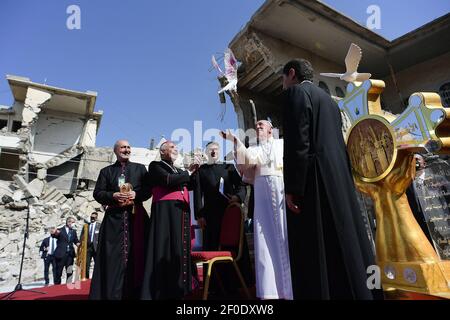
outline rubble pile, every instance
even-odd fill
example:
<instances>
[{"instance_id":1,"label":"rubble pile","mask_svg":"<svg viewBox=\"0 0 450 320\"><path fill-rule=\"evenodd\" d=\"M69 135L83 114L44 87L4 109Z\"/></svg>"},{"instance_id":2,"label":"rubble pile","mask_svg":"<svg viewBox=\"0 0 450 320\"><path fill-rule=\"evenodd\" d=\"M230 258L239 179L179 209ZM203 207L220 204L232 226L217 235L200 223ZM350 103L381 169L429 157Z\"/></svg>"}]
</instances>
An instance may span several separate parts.
<instances>
[{"instance_id":1,"label":"rubble pile","mask_svg":"<svg viewBox=\"0 0 450 320\"><path fill-rule=\"evenodd\" d=\"M47 229L51 227L59 227L64 225L67 217L74 216L76 220L76 229L79 236L84 223L88 221L90 214L95 211L99 212L99 218L103 218L103 207L95 201L91 191L79 191L63 201L40 201L30 205L29 236L26 242L22 279L22 283L26 284L43 280L43 263L39 253L39 248L43 239L48 236ZM28 206L27 201L21 200L16 201L12 198L14 194L14 184L0 181L0 287L14 286L18 281Z\"/></svg>"}]
</instances>

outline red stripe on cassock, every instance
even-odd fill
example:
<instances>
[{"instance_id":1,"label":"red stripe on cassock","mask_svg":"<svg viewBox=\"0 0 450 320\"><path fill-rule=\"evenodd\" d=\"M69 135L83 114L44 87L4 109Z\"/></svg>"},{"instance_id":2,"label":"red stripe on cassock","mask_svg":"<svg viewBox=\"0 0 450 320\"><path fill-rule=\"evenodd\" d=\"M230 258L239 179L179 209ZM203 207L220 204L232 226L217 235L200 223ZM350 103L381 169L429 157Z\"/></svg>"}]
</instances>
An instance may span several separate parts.
<instances>
[{"instance_id":1,"label":"red stripe on cassock","mask_svg":"<svg viewBox=\"0 0 450 320\"><path fill-rule=\"evenodd\" d=\"M178 200L183 201L187 203L189 203L189 193L186 187L183 188L183 192L181 191L170 191L170 189L164 187L158 186L152 189L153 198L153 202L163 201Z\"/></svg>"}]
</instances>

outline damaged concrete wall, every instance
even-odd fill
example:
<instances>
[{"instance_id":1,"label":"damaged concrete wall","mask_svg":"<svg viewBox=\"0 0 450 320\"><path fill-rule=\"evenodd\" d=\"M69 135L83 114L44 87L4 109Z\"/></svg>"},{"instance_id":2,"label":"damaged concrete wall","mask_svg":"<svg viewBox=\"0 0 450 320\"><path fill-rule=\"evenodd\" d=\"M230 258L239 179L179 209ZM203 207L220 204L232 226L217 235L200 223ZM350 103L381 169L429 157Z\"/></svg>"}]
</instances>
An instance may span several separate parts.
<instances>
[{"instance_id":1,"label":"damaged concrete wall","mask_svg":"<svg viewBox=\"0 0 450 320\"><path fill-rule=\"evenodd\" d=\"M113 152L112 148L108 147L88 147L84 149L84 151L80 163L80 168L79 179L94 182L97 180L100 170L116 161L116 157ZM84 188L93 189L95 184L91 183Z\"/></svg>"},{"instance_id":2,"label":"damaged concrete wall","mask_svg":"<svg viewBox=\"0 0 450 320\"><path fill-rule=\"evenodd\" d=\"M97 121L90 119L86 124L84 133L82 138L81 145L85 147L95 147L96 142L96 138L98 126Z\"/></svg>"},{"instance_id":3,"label":"damaged concrete wall","mask_svg":"<svg viewBox=\"0 0 450 320\"><path fill-rule=\"evenodd\" d=\"M72 159L58 166L51 168L47 169L47 175L46 180L48 185L54 187L60 191L65 194L69 194L77 189L78 181L79 163L81 156Z\"/></svg>"},{"instance_id":4,"label":"damaged concrete wall","mask_svg":"<svg viewBox=\"0 0 450 320\"><path fill-rule=\"evenodd\" d=\"M73 117L67 115L63 116L48 112L42 112L36 124L32 153L32 160L36 162L42 163L46 162L56 155L61 153L79 143L85 120L72 116Z\"/></svg>"},{"instance_id":5,"label":"damaged concrete wall","mask_svg":"<svg viewBox=\"0 0 450 320\"><path fill-rule=\"evenodd\" d=\"M46 102L52 97L51 93L47 92L48 91L32 88L28 88L23 110L22 113L22 120L24 126L30 126L36 119L41 110L41 106Z\"/></svg>"}]
</instances>

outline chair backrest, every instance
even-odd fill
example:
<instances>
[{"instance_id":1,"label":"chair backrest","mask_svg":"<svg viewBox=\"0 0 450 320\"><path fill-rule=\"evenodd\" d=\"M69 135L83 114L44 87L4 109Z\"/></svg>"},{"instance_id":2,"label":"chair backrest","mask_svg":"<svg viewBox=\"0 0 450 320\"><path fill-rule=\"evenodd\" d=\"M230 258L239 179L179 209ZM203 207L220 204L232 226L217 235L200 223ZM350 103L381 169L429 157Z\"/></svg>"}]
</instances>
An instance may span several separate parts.
<instances>
[{"instance_id":1,"label":"chair backrest","mask_svg":"<svg viewBox=\"0 0 450 320\"><path fill-rule=\"evenodd\" d=\"M241 209L239 205L229 205L226 209L222 220L220 238L220 248L234 248L238 249L236 259L239 259L242 250L243 238L244 216Z\"/></svg>"}]
</instances>

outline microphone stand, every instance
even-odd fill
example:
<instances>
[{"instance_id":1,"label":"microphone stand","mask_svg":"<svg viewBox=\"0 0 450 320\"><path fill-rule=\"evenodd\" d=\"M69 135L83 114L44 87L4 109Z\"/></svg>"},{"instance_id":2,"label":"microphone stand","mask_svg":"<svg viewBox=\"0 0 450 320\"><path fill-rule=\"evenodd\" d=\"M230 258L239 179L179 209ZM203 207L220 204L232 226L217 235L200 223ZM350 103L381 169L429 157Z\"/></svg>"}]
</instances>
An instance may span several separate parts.
<instances>
[{"instance_id":1,"label":"microphone stand","mask_svg":"<svg viewBox=\"0 0 450 320\"><path fill-rule=\"evenodd\" d=\"M27 201L28 206L27 211L26 224L23 243L23 247L21 259L20 269L18 283L13 291L1 297L0 300L10 300L15 293L20 291L24 291L42 294L47 294L46 292L36 291L37 290L24 289L21 280L22 275L24 258L25 254L26 240L28 237L29 230L30 208L30 203ZM34 198L34 196L30 196L22 199L20 200L28 200Z\"/></svg>"}]
</instances>

